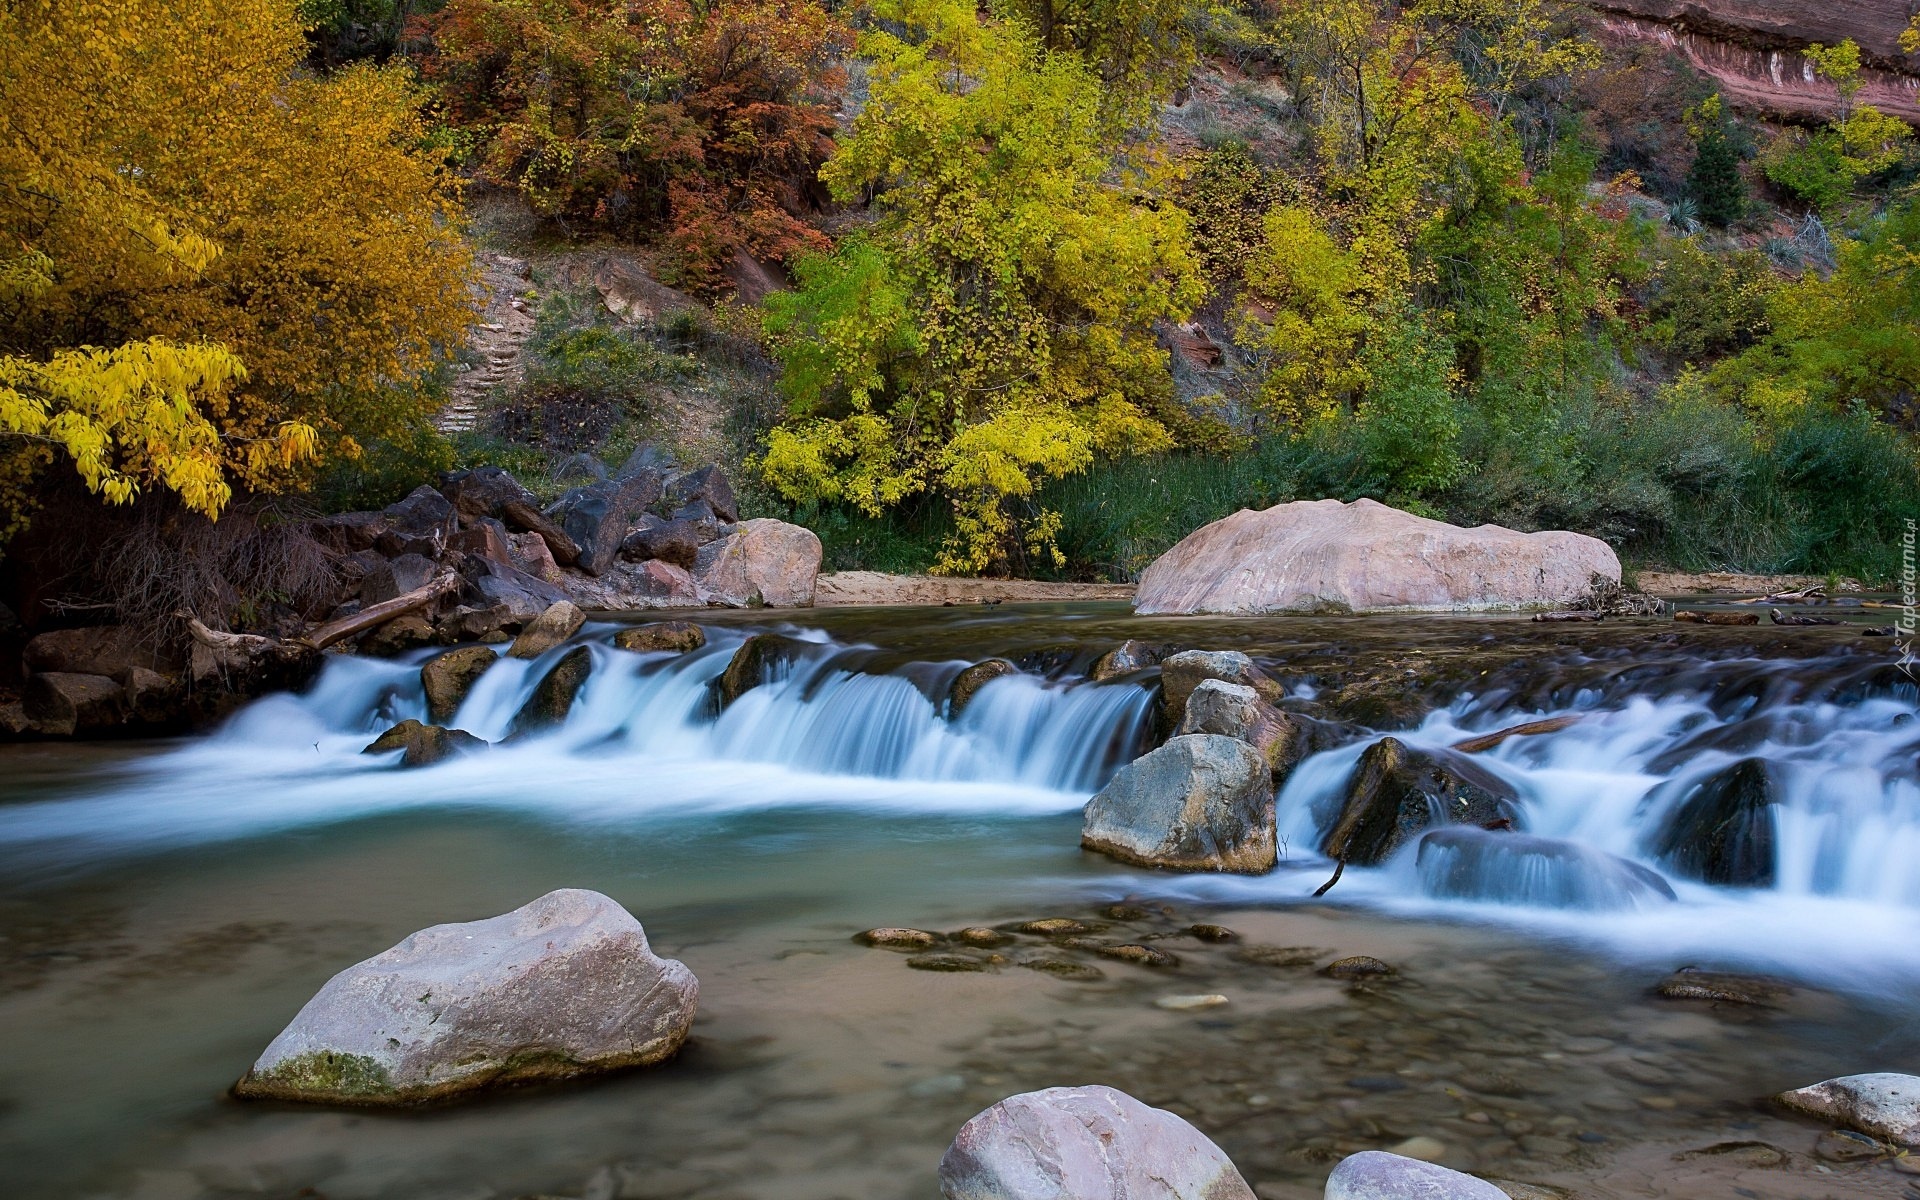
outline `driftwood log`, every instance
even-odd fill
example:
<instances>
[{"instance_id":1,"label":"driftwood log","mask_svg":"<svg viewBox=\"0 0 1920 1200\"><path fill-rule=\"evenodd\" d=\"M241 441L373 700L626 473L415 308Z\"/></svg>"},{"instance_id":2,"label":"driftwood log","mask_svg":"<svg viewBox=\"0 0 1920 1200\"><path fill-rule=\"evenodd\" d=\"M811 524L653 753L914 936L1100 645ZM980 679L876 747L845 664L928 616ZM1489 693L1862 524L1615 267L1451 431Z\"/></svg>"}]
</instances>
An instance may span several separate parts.
<instances>
[{"instance_id":1,"label":"driftwood log","mask_svg":"<svg viewBox=\"0 0 1920 1200\"><path fill-rule=\"evenodd\" d=\"M457 587L458 575L446 571L425 586L307 631L294 641L320 651L340 641L383 624L395 618L431 604Z\"/></svg>"},{"instance_id":2,"label":"driftwood log","mask_svg":"<svg viewBox=\"0 0 1920 1200\"><path fill-rule=\"evenodd\" d=\"M1565 715L1521 724L1454 743L1451 747L1454 751L1473 753L1494 748L1509 738L1555 732L1569 727L1582 719L1577 715Z\"/></svg>"}]
</instances>

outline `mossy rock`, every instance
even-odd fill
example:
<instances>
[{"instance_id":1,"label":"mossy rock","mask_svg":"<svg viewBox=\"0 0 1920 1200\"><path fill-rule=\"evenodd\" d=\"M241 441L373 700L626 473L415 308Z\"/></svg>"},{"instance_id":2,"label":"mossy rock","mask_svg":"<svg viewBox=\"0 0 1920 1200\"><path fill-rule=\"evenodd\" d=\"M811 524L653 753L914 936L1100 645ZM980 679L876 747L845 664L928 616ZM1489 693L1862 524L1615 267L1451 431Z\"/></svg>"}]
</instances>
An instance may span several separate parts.
<instances>
[{"instance_id":1,"label":"mossy rock","mask_svg":"<svg viewBox=\"0 0 1920 1200\"><path fill-rule=\"evenodd\" d=\"M906 960L906 965L911 968L924 971L961 973L986 971L991 964L988 960L968 955L949 953L929 953L917 955Z\"/></svg>"},{"instance_id":2,"label":"mossy rock","mask_svg":"<svg viewBox=\"0 0 1920 1200\"><path fill-rule=\"evenodd\" d=\"M700 627L684 621L650 623L621 631L614 636L614 646L626 651L646 653L666 652L685 653L705 647L707 641L705 633Z\"/></svg>"},{"instance_id":3,"label":"mossy rock","mask_svg":"<svg viewBox=\"0 0 1920 1200\"><path fill-rule=\"evenodd\" d=\"M1061 979L1076 981L1095 981L1105 978L1105 973L1096 966L1067 960L1043 958L1021 962L1019 966Z\"/></svg>"},{"instance_id":4,"label":"mossy rock","mask_svg":"<svg viewBox=\"0 0 1920 1200\"><path fill-rule=\"evenodd\" d=\"M1018 668L1009 661L997 658L983 661L965 669L955 678L948 691L947 708L947 720L956 720L984 686L993 680L1018 673Z\"/></svg>"},{"instance_id":5,"label":"mossy rock","mask_svg":"<svg viewBox=\"0 0 1920 1200\"><path fill-rule=\"evenodd\" d=\"M780 634L756 634L746 639L736 650L728 665L713 685L716 711L724 711L748 691L767 681L778 668L805 656L808 644Z\"/></svg>"},{"instance_id":6,"label":"mossy rock","mask_svg":"<svg viewBox=\"0 0 1920 1200\"><path fill-rule=\"evenodd\" d=\"M581 688L589 677L592 667L591 653L587 646L581 645L567 652L541 679L513 719L509 729L509 737L521 737L554 728L565 722Z\"/></svg>"},{"instance_id":7,"label":"mossy rock","mask_svg":"<svg viewBox=\"0 0 1920 1200\"><path fill-rule=\"evenodd\" d=\"M429 719L438 725L451 719L473 686L499 658L499 654L488 646L465 646L450 651L431 660L421 668L422 683L428 701Z\"/></svg>"}]
</instances>

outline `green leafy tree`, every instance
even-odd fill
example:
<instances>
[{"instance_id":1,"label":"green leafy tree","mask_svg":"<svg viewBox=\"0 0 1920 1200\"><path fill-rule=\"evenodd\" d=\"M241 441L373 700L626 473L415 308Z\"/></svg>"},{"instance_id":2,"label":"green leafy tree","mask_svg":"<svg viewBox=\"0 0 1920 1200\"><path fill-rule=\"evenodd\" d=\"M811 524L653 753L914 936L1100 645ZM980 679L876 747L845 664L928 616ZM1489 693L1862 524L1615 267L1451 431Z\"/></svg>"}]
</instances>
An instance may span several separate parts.
<instances>
[{"instance_id":1,"label":"green leafy tree","mask_svg":"<svg viewBox=\"0 0 1920 1200\"><path fill-rule=\"evenodd\" d=\"M837 198L850 202L876 194L877 219L869 232L799 266L797 291L769 299L767 329L783 364L790 419L771 433L760 467L773 486L795 502L840 501L874 515L916 494L935 493L952 506L958 531L938 565L952 573L1004 568L1034 554L1057 562L1055 515L1031 509L1038 482L1086 468L1097 454L1155 450L1170 446L1171 385L1166 355L1150 332L1154 321L1185 316L1202 294L1183 212L1157 198L1155 178L1117 163L1101 114L1099 78L1075 55L1048 54L1025 22L982 23L962 0L881 0L860 49L872 62L870 101L823 174Z\"/></svg>"}]
</instances>

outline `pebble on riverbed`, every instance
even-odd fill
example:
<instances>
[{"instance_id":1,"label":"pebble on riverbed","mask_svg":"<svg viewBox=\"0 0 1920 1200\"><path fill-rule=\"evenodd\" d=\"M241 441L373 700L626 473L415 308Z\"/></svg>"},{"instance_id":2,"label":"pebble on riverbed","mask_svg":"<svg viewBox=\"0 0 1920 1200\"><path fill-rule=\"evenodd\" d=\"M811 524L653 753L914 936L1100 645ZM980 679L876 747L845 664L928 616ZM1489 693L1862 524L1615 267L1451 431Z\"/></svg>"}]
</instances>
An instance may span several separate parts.
<instances>
[{"instance_id":1,"label":"pebble on riverbed","mask_svg":"<svg viewBox=\"0 0 1920 1200\"><path fill-rule=\"evenodd\" d=\"M1149 967L1177 967L1180 963L1178 957L1168 952L1137 944L1122 944L1096 947L1096 952L1104 957Z\"/></svg>"},{"instance_id":2,"label":"pebble on riverbed","mask_svg":"<svg viewBox=\"0 0 1920 1200\"><path fill-rule=\"evenodd\" d=\"M1334 979L1351 980L1383 978L1396 975L1395 969L1383 961L1366 955L1357 955L1339 959L1325 967L1321 973Z\"/></svg>"},{"instance_id":3,"label":"pebble on riverbed","mask_svg":"<svg viewBox=\"0 0 1920 1200\"><path fill-rule=\"evenodd\" d=\"M913 969L940 972L982 972L995 963L992 959L952 953L930 953L917 955L907 959L906 965Z\"/></svg>"},{"instance_id":4,"label":"pebble on riverbed","mask_svg":"<svg viewBox=\"0 0 1920 1200\"><path fill-rule=\"evenodd\" d=\"M1016 932L1045 936L1077 935L1097 932L1100 927L1069 918L1045 918L1023 922L1013 927Z\"/></svg>"},{"instance_id":5,"label":"pebble on riverbed","mask_svg":"<svg viewBox=\"0 0 1920 1200\"><path fill-rule=\"evenodd\" d=\"M1763 976L1706 971L1685 966L1660 982L1654 991L1661 997L1680 1000L1701 1000L1718 1003L1765 1007L1791 995L1793 989L1783 982Z\"/></svg>"},{"instance_id":6,"label":"pebble on riverbed","mask_svg":"<svg viewBox=\"0 0 1920 1200\"><path fill-rule=\"evenodd\" d=\"M1188 926L1186 932L1201 941L1211 943L1223 943L1238 940L1238 935L1232 930L1220 925L1202 923Z\"/></svg>"},{"instance_id":7,"label":"pebble on riverbed","mask_svg":"<svg viewBox=\"0 0 1920 1200\"><path fill-rule=\"evenodd\" d=\"M857 934L854 940L871 947L912 951L929 949L941 941L940 935L926 931L904 927L880 927Z\"/></svg>"},{"instance_id":8,"label":"pebble on riverbed","mask_svg":"<svg viewBox=\"0 0 1920 1200\"><path fill-rule=\"evenodd\" d=\"M970 946L985 948L996 948L1010 944L1015 940L1011 935L991 928L976 926L971 926L959 930L951 935L953 941Z\"/></svg>"}]
</instances>

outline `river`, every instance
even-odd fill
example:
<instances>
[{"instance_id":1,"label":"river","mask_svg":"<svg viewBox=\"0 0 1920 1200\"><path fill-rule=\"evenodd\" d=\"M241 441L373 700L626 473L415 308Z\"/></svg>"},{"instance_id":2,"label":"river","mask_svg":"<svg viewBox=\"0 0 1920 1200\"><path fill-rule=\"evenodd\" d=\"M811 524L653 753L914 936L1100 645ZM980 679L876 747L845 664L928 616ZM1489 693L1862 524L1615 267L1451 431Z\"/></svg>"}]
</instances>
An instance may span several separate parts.
<instances>
[{"instance_id":1,"label":"river","mask_svg":"<svg viewBox=\"0 0 1920 1200\"><path fill-rule=\"evenodd\" d=\"M241 1195L474 1199L530 1195L675 1200L934 1198L938 1155L963 1120L1005 1094L1057 1084L1106 1082L1188 1116L1229 1152L1265 1200L1306 1200L1343 1153L1408 1144L1461 1169L1599 1196L1902 1196L1903 1177L1881 1163L1826 1165L1808 1156L1815 1132L1759 1104L1766 1094L1846 1072L1920 1069L1920 693L1856 627L1758 631L1641 624L1557 628L1499 616L1143 620L1097 604L703 615L709 646L685 657L614 650L611 623L589 624L595 669L564 728L419 772L359 753L376 732L425 710L419 661L335 658L307 693L259 700L210 735L164 742L0 747L0 1031L0 1155L8 1195L161 1199ZM688 1050L667 1067L421 1112L382 1114L234 1102L224 1091L327 977L425 925L502 913L558 886L605 891L701 978L701 1011ZM1283 862L1264 877L1177 876L1126 868L1078 849L1078 812L1088 795L1155 736L1153 673L1094 685L1083 678L1094 657L1126 638L1251 652L1289 689L1289 706L1345 721L1329 745L1294 769L1277 801ZM1570 849L1542 865L1468 882L1406 856L1346 875L1324 898L1317 838L1375 724L1419 748L1555 714L1581 718L1565 730L1507 741L1480 758L1520 793L1527 834ZM1616 860L1659 871L1654 834L1692 781L1757 756L1780 781L1774 884L1734 890L1667 876L1673 900L1604 887ZM1171 970L1107 962L1090 983L1010 968L974 974L923 973L851 936L877 924L946 928L1072 915L1177 951ZM1767 1009L1674 1003L1650 989L1682 965L1772 973L1797 986ZM782 630L812 649L714 718L708 687L744 635ZM472 690L452 724L497 738L556 651L536 663L501 661ZM937 699L961 667L992 654L1021 663L948 722ZM1393 980L1354 987L1314 973L1336 954L1373 954L1399 969ZM1789 1150L1786 1167L1758 1167L1733 1152L1677 1154L1757 1140ZM1226 995L1220 1007L1175 1012L1153 1001L1194 992ZM1196 920L1228 925L1240 940L1214 945L1181 935Z\"/></svg>"}]
</instances>

